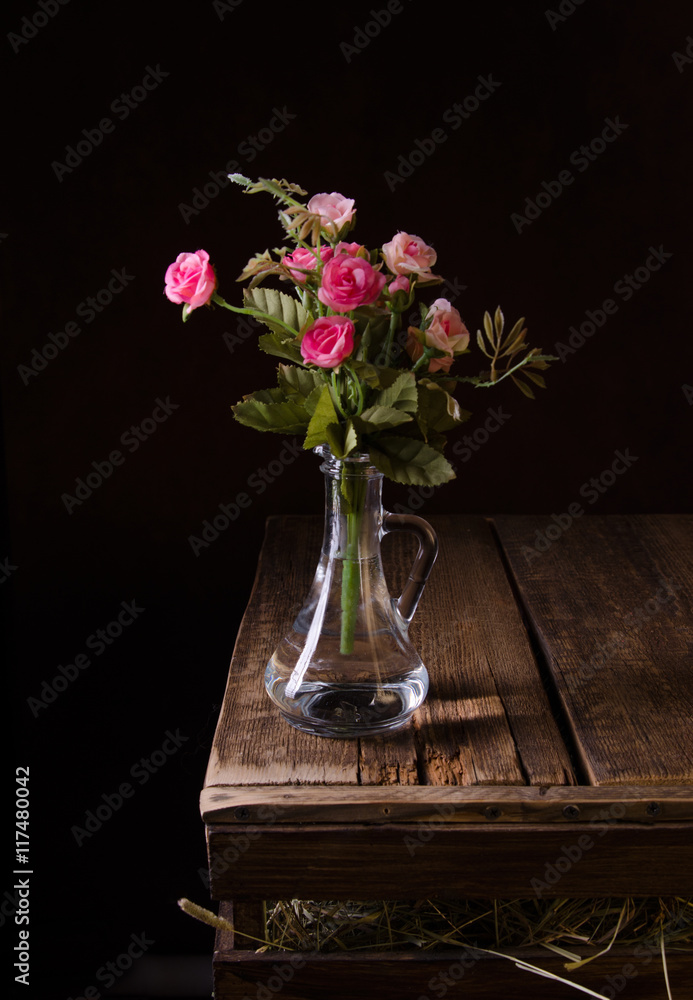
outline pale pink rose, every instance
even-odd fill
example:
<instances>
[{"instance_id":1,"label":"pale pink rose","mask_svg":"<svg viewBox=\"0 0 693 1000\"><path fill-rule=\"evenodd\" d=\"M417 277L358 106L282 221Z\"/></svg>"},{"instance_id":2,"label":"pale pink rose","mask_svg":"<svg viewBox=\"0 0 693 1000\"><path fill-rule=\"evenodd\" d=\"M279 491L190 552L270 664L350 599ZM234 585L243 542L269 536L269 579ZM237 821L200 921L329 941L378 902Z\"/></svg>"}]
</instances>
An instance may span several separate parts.
<instances>
[{"instance_id":1,"label":"pale pink rose","mask_svg":"<svg viewBox=\"0 0 693 1000\"><path fill-rule=\"evenodd\" d=\"M322 284L318 291L318 298L325 305L337 312L345 313L364 305L372 304L380 295L386 282L386 276L375 270L369 262L359 257L352 257L345 254L338 254L325 265L322 276Z\"/></svg>"},{"instance_id":2,"label":"pale pink rose","mask_svg":"<svg viewBox=\"0 0 693 1000\"><path fill-rule=\"evenodd\" d=\"M322 368L337 368L352 351L354 346L354 325L348 317L342 316L320 317L304 334L300 347L301 353L305 361Z\"/></svg>"},{"instance_id":3,"label":"pale pink rose","mask_svg":"<svg viewBox=\"0 0 693 1000\"><path fill-rule=\"evenodd\" d=\"M400 275L388 285L388 291L391 296L395 294L398 291L408 293L410 289L410 283L409 279L402 275Z\"/></svg>"},{"instance_id":4,"label":"pale pink rose","mask_svg":"<svg viewBox=\"0 0 693 1000\"><path fill-rule=\"evenodd\" d=\"M364 249L362 245L354 242L351 243L341 242L336 245L335 250L335 254L343 253L353 257L357 256L359 252Z\"/></svg>"},{"instance_id":5,"label":"pale pink rose","mask_svg":"<svg viewBox=\"0 0 693 1000\"><path fill-rule=\"evenodd\" d=\"M175 262L168 267L165 276L165 294L169 300L177 304L187 304L189 312L207 303L214 292L217 282L216 276L206 251L200 249L195 253L188 252L179 254Z\"/></svg>"},{"instance_id":6,"label":"pale pink rose","mask_svg":"<svg viewBox=\"0 0 693 1000\"><path fill-rule=\"evenodd\" d=\"M290 254L285 254L281 262L288 267L292 277L296 282L305 283L307 275L303 272L315 270L318 262L316 253L306 248L299 247ZM320 259L324 263L332 258L334 252L331 247L325 245L320 248Z\"/></svg>"},{"instance_id":7,"label":"pale pink rose","mask_svg":"<svg viewBox=\"0 0 693 1000\"><path fill-rule=\"evenodd\" d=\"M464 324L459 313L448 300L441 298L433 302L427 313L428 326L425 331L426 345L445 352L449 357L431 358L428 371L449 371L454 356L466 350L469 342L469 333ZM415 338L410 330L406 350L415 362L423 353L423 347Z\"/></svg>"},{"instance_id":8,"label":"pale pink rose","mask_svg":"<svg viewBox=\"0 0 693 1000\"><path fill-rule=\"evenodd\" d=\"M355 213L354 206L354 200L348 199L335 191L329 194L325 193L314 195L307 204L308 212L321 216L323 225L326 230L336 235L344 226L351 222Z\"/></svg>"},{"instance_id":9,"label":"pale pink rose","mask_svg":"<svg viewBox=\"0 0 693 1000\"><path fill-rule=\"evenodd\" d=\"M428 277L433 277L430 272L431 267L436 263L437 257L435 250L418 237L400 231L389 243L383 245L382 249L386 264L390 271L395 274L413 274Z\"/></svg>"}]
</instances>

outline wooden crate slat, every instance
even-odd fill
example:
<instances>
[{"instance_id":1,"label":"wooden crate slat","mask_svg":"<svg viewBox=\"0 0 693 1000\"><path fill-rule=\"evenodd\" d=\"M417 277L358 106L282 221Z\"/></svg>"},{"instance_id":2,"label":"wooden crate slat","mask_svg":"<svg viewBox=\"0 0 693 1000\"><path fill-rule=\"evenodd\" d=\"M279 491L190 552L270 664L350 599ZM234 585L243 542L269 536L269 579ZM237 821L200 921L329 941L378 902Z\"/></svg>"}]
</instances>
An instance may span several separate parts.
<instances>
[{"instance_id":1,"label":"wooden crate slat","mask_svg":"<svg viewBox=\"0 0 693 1000\"><path fill-rule=\"evenodd\" d=\"M596 818L593 824L576 825L484 824L358 824L327 826L320 824L274 824L263 828L214 825L207 828L211 894L213 899L332 899L501 898L621 896L693 895L693 843L689 823L643 824L613 823Z\"/></svg>"},{"instance_id":2,"label":"wooden crate slat","mask_svg":"<svg viewBox=\"0 0 693 1000\"><path fill-rule=\"evenodd\" d=\"M415 725L424 782L428 784L570 784L576 781L567 751L554 720L528 638L491 529L485 520L477 517L439 516L430 518L440 537L440 554L423 597L421 618L413 620L412 634L431 676L431 695L418 714Z\"/></svg>"},{"instance_id":3,"label":"wooden crate slat","mask_svg":"<svg viewBox=\"0 0 693 1000\"><path fill-rule=\"evenodd\" d=\"M590 780L597 784L674 784L693 781L693 596L690 588L693 571L693 516L592 516L579 518L561 533L555 521L545 517L497 517L494 522L528 614L542 646ZM533 547L550 524L555 538L541 555Z\"/></svg>"},{"instance_id":4,"label":"wooden crate slat","mask_svg":"<svg viewBox=\"0 0 693 1000\"><path fill-rule=\"evenodd\" d=\"M353 1000L354 996L392 997L462 995L471 1000L497 1000L500 993L511 1000L525 1000L544 997L548 1000L577 995L572 988L515 967L514 958L599 992L610 986L616 995L627 989L629 997L639 1000L667 1000L665 982L658 942L653 936L634 946L617 945L606 954L598 956L601 947L573 946L582 959L594 956L591 962L580 969L567 972L565 966L566 959L542 947L492 949L505 953L505 958L484 953L479 947L357 952L290 952L277 950L253 951L250 940L226 930L216 931L213 965L216 1000L243 1000L255 991L255 996L280 994L287 1000L321 1000L328 995L332 1000ZM674 951L670 945L667 951L667 969L675 997L686 997L693 989L693 951ZM255 935L258 929L254 915L247 927L243 906L221 901L218 914L238 929Z\"/></svg>"},{"instance_id":5,"label":"wooden crate slat","mask_svg":"<svg viewBox=\"0 0 693 1000\"><path fill-rule=\"evenodd\" d=\"M371 955L295 953L277 952L258 955L251 952L233 952L217 947L214 956L215 1000L246 1000L251 997L281 996L283 1000L350 1000L356 997L380 997L395 1000L403 998L461 996L470 1000L563 1000L581 996L574 988L520 969L510 960L481 954L473 949L451 949L445 952L397 952ZM563 959L541 948L516 950L517 958L596 991L612 989L614 993L604 992L604 996L620 996L622 988L629 1000L668 1000L661 959L644 945L639 953L620 947L576 971L566 972ZM693 970L689 955L671 954L666 961L674 998L688 998L693 992Z\"/></svg>"},{"instance_id":6,"label":"wooden crate slat","mask_svg":"<svg viewBox=\"0 0 693 1000\"><path fill-rule=\"evenodd\" d=\"M657 823L693 821L693 786L668 786L655 789L650 786L506 786L364 786L358 787L333 785L325 788L312 786L280 789L273 786L215 786L202 791L200 802L202 816L206 823L268 824L305 822L346 823L412 822L457 824L500 821L504 823L589 823L598 821Z\"/></svg>"}]
</instances>

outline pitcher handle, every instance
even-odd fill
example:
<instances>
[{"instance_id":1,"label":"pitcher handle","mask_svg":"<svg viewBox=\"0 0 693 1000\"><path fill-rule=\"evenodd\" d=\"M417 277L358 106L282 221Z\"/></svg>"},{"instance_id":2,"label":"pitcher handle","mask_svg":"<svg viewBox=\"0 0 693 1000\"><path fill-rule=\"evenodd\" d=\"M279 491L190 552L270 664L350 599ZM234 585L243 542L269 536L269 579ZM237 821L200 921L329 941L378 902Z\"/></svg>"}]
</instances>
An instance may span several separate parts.
<instances>
[{"instance_id":1,"label":"pitcher handle","mask_svg":"<svg viewBox=\"0 0 693 1000\"><path fill-rule=\"evenodd\" d=\"M396 610L407 627L411 622L438 553L438 539L435 531L427 521L419 516L406 514L396 514L383 511L382 530L384 534L396 531L406 531L414 533L419 541L419 549L407 581L396 604Z\"/></svg>"}]
</instances>

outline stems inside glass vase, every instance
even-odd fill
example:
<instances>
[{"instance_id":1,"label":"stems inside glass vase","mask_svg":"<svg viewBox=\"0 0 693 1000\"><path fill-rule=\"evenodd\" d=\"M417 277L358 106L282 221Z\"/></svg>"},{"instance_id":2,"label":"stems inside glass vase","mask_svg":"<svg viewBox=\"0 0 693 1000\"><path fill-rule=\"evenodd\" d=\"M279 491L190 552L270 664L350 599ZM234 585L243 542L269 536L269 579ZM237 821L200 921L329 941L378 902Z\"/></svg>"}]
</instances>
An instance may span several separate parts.
<instances>
[{"instance_id":1,"label":"stems inside glass vase","mask_svg":"<svg viewBox=\"0 0 693 1000\"><path fill-rule=\"evenodd\" d=\"M355 628L360 596L360 543L367 482L358 475L348 475L345 467L341 476L340 488L346 505L346 525L347 529L346 546L343 558L341 604L341 621L340 652L347 655L353 653Z\"/></svg>"}]
</instances>

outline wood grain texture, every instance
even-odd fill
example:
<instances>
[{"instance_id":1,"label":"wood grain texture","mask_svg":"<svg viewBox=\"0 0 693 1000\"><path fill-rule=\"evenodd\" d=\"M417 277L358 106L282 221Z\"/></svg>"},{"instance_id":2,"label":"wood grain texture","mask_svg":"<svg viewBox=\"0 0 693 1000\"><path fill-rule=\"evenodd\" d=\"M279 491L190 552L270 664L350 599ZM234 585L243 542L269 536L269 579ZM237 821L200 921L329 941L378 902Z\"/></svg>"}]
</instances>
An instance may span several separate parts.
<instances>
[{"instance_id":1,"label":"wood grain texture","mask_svg":"<svg viewBox=\"0 0 693 1000\"><path fill-rule=\"evenodd\" d=\"M495 957L472 949L450 949L422 953L413 951L367 954L333 954L231 951L225 935L218 933L213 963L216 1000L242 1000L246 998L279 995L285 1000L353 1000L357 997L399 1000L421 997L463 996L469 1000L568 1000L581 995L573 988L519 969L512 960ZM661 960L644 946L640 951L618 948L571 973L566 973L563 959L545 949L504 949L508 954L608 996L607 987L621 986L629 1000L668 1000ZM674 998L687 998L693 994L693 966L690 955L670 954L667 965ZM585 958L593 950L580 950Z\"/></svg>"},{"instance_id":2,"label":"wood grain texture","mask_svg":"<svg viewBox=\"0 0 693 1000\"><path fill-rule=\"evenodd\" d=\"M270 519L253 592L239 632L205 783L208 788L221 785L387 785L568 784L575 782L568 753L554 721L534 656L493 536L484 518L432 517L441 542L440 553L411 628L411 636L429 670L431 685L428 700L407 729L391 736L352 741L323 739L300 733L284 722L264 692L263 677L266 661L289 626L307 592L318 557L323 525L320 518L284 517ZM392 594L397 594L410 569L414 549L399 533L383 540L383 559Z\"/></svg>"},{"instance_id":3,"label":"wood grain texture","mask_svg":"<svg viewBox=\"0 0 693 1000\"><path fill-rule=\"evenodd\" d=\"M494 521L528 616L538 636L590 782L602 785L632 784L651 785L680 784L693 781L693 515L579 517L561 533L556 523L544 517L498 517ZM554 539L542 553L537 552L549 526Z\"/></svg>"},{"instance_id":4,"label":"wood grain texture","mask_svg":"<svg viewBox=\"0 0 693 1000\"><path fill-rule=\"evenodd\" d=\"M355 741L327 740L299 732L285 722L264 691L264 675L266 664L283 635L287 633L307 593L318 559L322 529L320 518L285 518L269 519L251 596L240 627L231 662L223 704L213 743L205 784L358 784L358 746Z\"/></svg>"},{"instance_id":5,"label":"wood grain texture","mask_svg":"<svg viewBox=\"0 0 693 1000\"><path fill-rule=\"evenodd\" d=\"M326 825L320 824L278 824L264 828L215 825L208 828L208 851L212 899L282 899L301 898L321 900L360 899L485 898L577 897L693 895L693 841L690 823L642 824L611 822L596 815L591 823L579 824L371 824Z\"/></svg>"},{"instance_id":6,"label":"wood grain texture","mask_svg":"<svg viewBox=\"0 0 693 1000\"><path fill-rule=\"evenodd\" d=\"M595 816L613 822L637 822L642 823L693 822L693 787L664 786L656 789L650 786L401 786L307 786L277 788L273 786L214 787L204 790L200 798L204 822L266 825L314 822L345 824L351 823L410 822L457 824L501 821L505 823L591 823Z\"/></svg>"}]
</instances>

